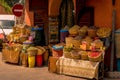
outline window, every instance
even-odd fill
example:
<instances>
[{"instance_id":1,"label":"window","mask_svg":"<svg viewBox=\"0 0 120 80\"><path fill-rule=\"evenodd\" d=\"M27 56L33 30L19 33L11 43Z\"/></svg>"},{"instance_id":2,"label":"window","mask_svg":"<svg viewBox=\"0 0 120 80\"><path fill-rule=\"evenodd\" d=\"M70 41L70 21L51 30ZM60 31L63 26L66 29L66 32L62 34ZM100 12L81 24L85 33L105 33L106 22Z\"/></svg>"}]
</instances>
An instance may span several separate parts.
<instances>
[{"instance_id":1,"label":"window","mask_svg":"<svg viewBox=\"0 0 120 80\"><path fill-rule=\"evenodd\" d=\"M11 20L0 20L0 24L3 28L4 29L12 29L13 25L14 27L15 21Z\"/></svg>"}]
</instances>

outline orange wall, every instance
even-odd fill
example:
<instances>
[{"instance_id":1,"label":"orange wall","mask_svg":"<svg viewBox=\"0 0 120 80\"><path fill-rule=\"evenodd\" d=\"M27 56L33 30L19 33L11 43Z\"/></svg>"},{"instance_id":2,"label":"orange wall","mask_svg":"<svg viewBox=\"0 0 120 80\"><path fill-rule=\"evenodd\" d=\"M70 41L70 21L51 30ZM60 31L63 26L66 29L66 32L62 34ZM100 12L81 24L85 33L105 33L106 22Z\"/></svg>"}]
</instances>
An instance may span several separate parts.
<instances>
[{"instance_id":1,"label":"orange wall","mask_svg":"<svg viewBox=\"0 0 120 80\"><path fill-rule=\"evenodd\" d=\"M102 27L112 27L112 14L113 8L117 8L116 9L117 14L116 17L116 26L117 28L120 27L120 14L119 16L120 12L120 0L116 0L116 2L115 7L112 6L112 0L85 0L87 1L86 4L88 6L93 6L95 10L94 15L95 13L94 18L94 20L95 26Z\"/></svg>"},{"instance_id":2,"label":"orange wall","mask_svg":"<svg viewBox=\"0 0 120 80\"><path fill-rule=\"evenodd\" d=\"M62 1L63 0L49 0L49 7L48 5L49 12L49 16L58 16L59 14L59 8ZM74 8L75 6L76 0L73 0L74 4Z\"/></svg>"},{"instance_id":3,"label":"orange wall","mask_svg":"<svg viewBox=\"0 0 120 80\"><path fill-rule=\"evenodd\" d=\"M48 15L51 16L58 16L59 12L59 7L61 3L62 0L49 0L49 2L48 11L49 9L48 13L49 11Z\"/></svg>"},{"instance_id":4,"label":"orange wall","mask_svg":"<svg viewBox=\"0 0 120 80\"><path fill-rule=\"evenodd\" d=\"M25 9L25 23L30 26L33 26L34 24L34 13L30 11L29 10L29 0L26 0Z\"/></svg>"},{"instance_id":5,"label":"orange wall","mask_svg":"<svg viewBox=\"0 0 120 80\"><path fill-rule=\"evenodd\" d=\"M117 16L116 19L116 27L119 28L120 28L120 0L116 0L116 4L115 7Z\"/></svg>"},{"instance_id":6,"label":"orange wall","mask_svg":"<svg viewBox=\"0 0 120 80\"><path fill-rule=\"evenodd\" d=\"M49 1L48 8L48 16L58 16L59 14L59 8L62 0L47 0ZM25 9L25 23L28 25L33 26L34 24L34 13L31 11L29 11L29 0L26 0ZM75 7L76 0L72 0L74 1L74 5Z\"/></svg>"},{"instance_id":7,"label":"orange wall","mask_svg":"<svg viewBox=\"0 0 120 80\"><path fill-rule=\"evenodd\" d=\"M120 27L120 14L119 16L120 12L120 0L116 0L116 4L113 8L112 4L112 0L85 0L87 1L86 4L88 6L93 6L95 10L94 20L95 26L102 27L109 26L107 27L112 27L112 11L114 7L116 10L117 15L116 20L116 26L117 28ZM47 12L49 12L48 16L58 16L59 12L59 8L61 1L62 0L49 0L49 4L48 9L49 11ZM33 12L29 11L29 0L26 0L25 11L25 20L26 24L31 25L29 26L33 26L34 22L34 16ZM76 0L73 0L75 5L76 1Z\"/></svg>"},{"instance_id":8,"label":"orange wall","mask_svg":"<svg viewBox=\"0 0 120 80\"><path fill-rule=\"evenodd\" d=\"M3 6L1 4L0 6L0 14L8 14L5 10Z\"/></svg>"}]
</instances>

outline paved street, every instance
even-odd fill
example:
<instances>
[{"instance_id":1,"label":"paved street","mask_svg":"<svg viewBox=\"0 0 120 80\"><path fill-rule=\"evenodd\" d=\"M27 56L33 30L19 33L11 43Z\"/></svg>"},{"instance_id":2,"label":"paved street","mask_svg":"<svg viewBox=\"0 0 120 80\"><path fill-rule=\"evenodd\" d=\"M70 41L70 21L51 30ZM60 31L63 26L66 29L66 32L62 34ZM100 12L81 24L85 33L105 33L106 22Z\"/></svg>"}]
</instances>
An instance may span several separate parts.
<instances>
[{"instance_id":1,"label":"paved street","mask_svg":"<svg viewBox=\"0 0 120 80\"><path fill-rule=\"evenodd\" d=\"M2 53L0 53L0 80L86 80L86 79L74 77L62 75L57 74L53 73L51 73L48 71L48 67L45 66L41 67L30 68L17 65L6 63L5 64L2 60ZM103 80L120 80L120 79L111 79L106 78L106 79Z\"/></svg>"},{"instance_id":2,"label":"paved street","mask_svg":"<svg viewBox=\"0 0 120 80\"><path fill-rule=\"evenodd\" d=\"M38 67L34 68L30 68L16 65L6 63L2 62L2 57L1 59L2 56L0 52L0 80L85 80L87 79L82 79L74 77L67 76L63 75L59 75L54 73L50 73L48 70L48 67L40 67L36 68Z\"/></svg>"}]
</instances>

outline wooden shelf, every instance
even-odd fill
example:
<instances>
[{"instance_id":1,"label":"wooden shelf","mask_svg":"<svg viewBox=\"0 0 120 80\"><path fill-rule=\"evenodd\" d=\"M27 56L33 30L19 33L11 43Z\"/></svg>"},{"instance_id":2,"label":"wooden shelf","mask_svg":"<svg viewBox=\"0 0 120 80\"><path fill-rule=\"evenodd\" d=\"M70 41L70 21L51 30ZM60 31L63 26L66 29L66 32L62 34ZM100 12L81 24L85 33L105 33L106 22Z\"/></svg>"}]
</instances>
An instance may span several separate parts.
<instances>
[{"instance_id":1,"label":"wooden shelf","mask_svg":"<svg viewBox=\"0 0 120 80\"><path fill-rule=\"evenodd\" d=\"M58 18L56 17L49 17L49 41L50 45L52 43L58 43L59 39L59 37L58 34L59 36L58 30L59 32L58 25Z\"/></svg>"}]
</instances>

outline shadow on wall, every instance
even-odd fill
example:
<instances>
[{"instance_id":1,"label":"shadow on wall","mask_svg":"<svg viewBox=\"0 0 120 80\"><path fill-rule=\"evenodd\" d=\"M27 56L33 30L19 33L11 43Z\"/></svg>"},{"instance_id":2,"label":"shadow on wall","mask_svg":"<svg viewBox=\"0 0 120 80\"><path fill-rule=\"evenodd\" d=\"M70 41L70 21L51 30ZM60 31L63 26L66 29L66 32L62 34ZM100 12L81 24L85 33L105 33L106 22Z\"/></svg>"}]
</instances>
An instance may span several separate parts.
<instances>
[{"instance_id":1,"label":"shadow on wall","mask_svg":"<svg viewBox=\"0 0 120 80\"><path fill-rule=\"evenodd\" d=\"M52 16L58 16L59 14L59 8L62 1L63 0L49 0L49 14L47 15Z\"/></svg>"}]
</instances>

